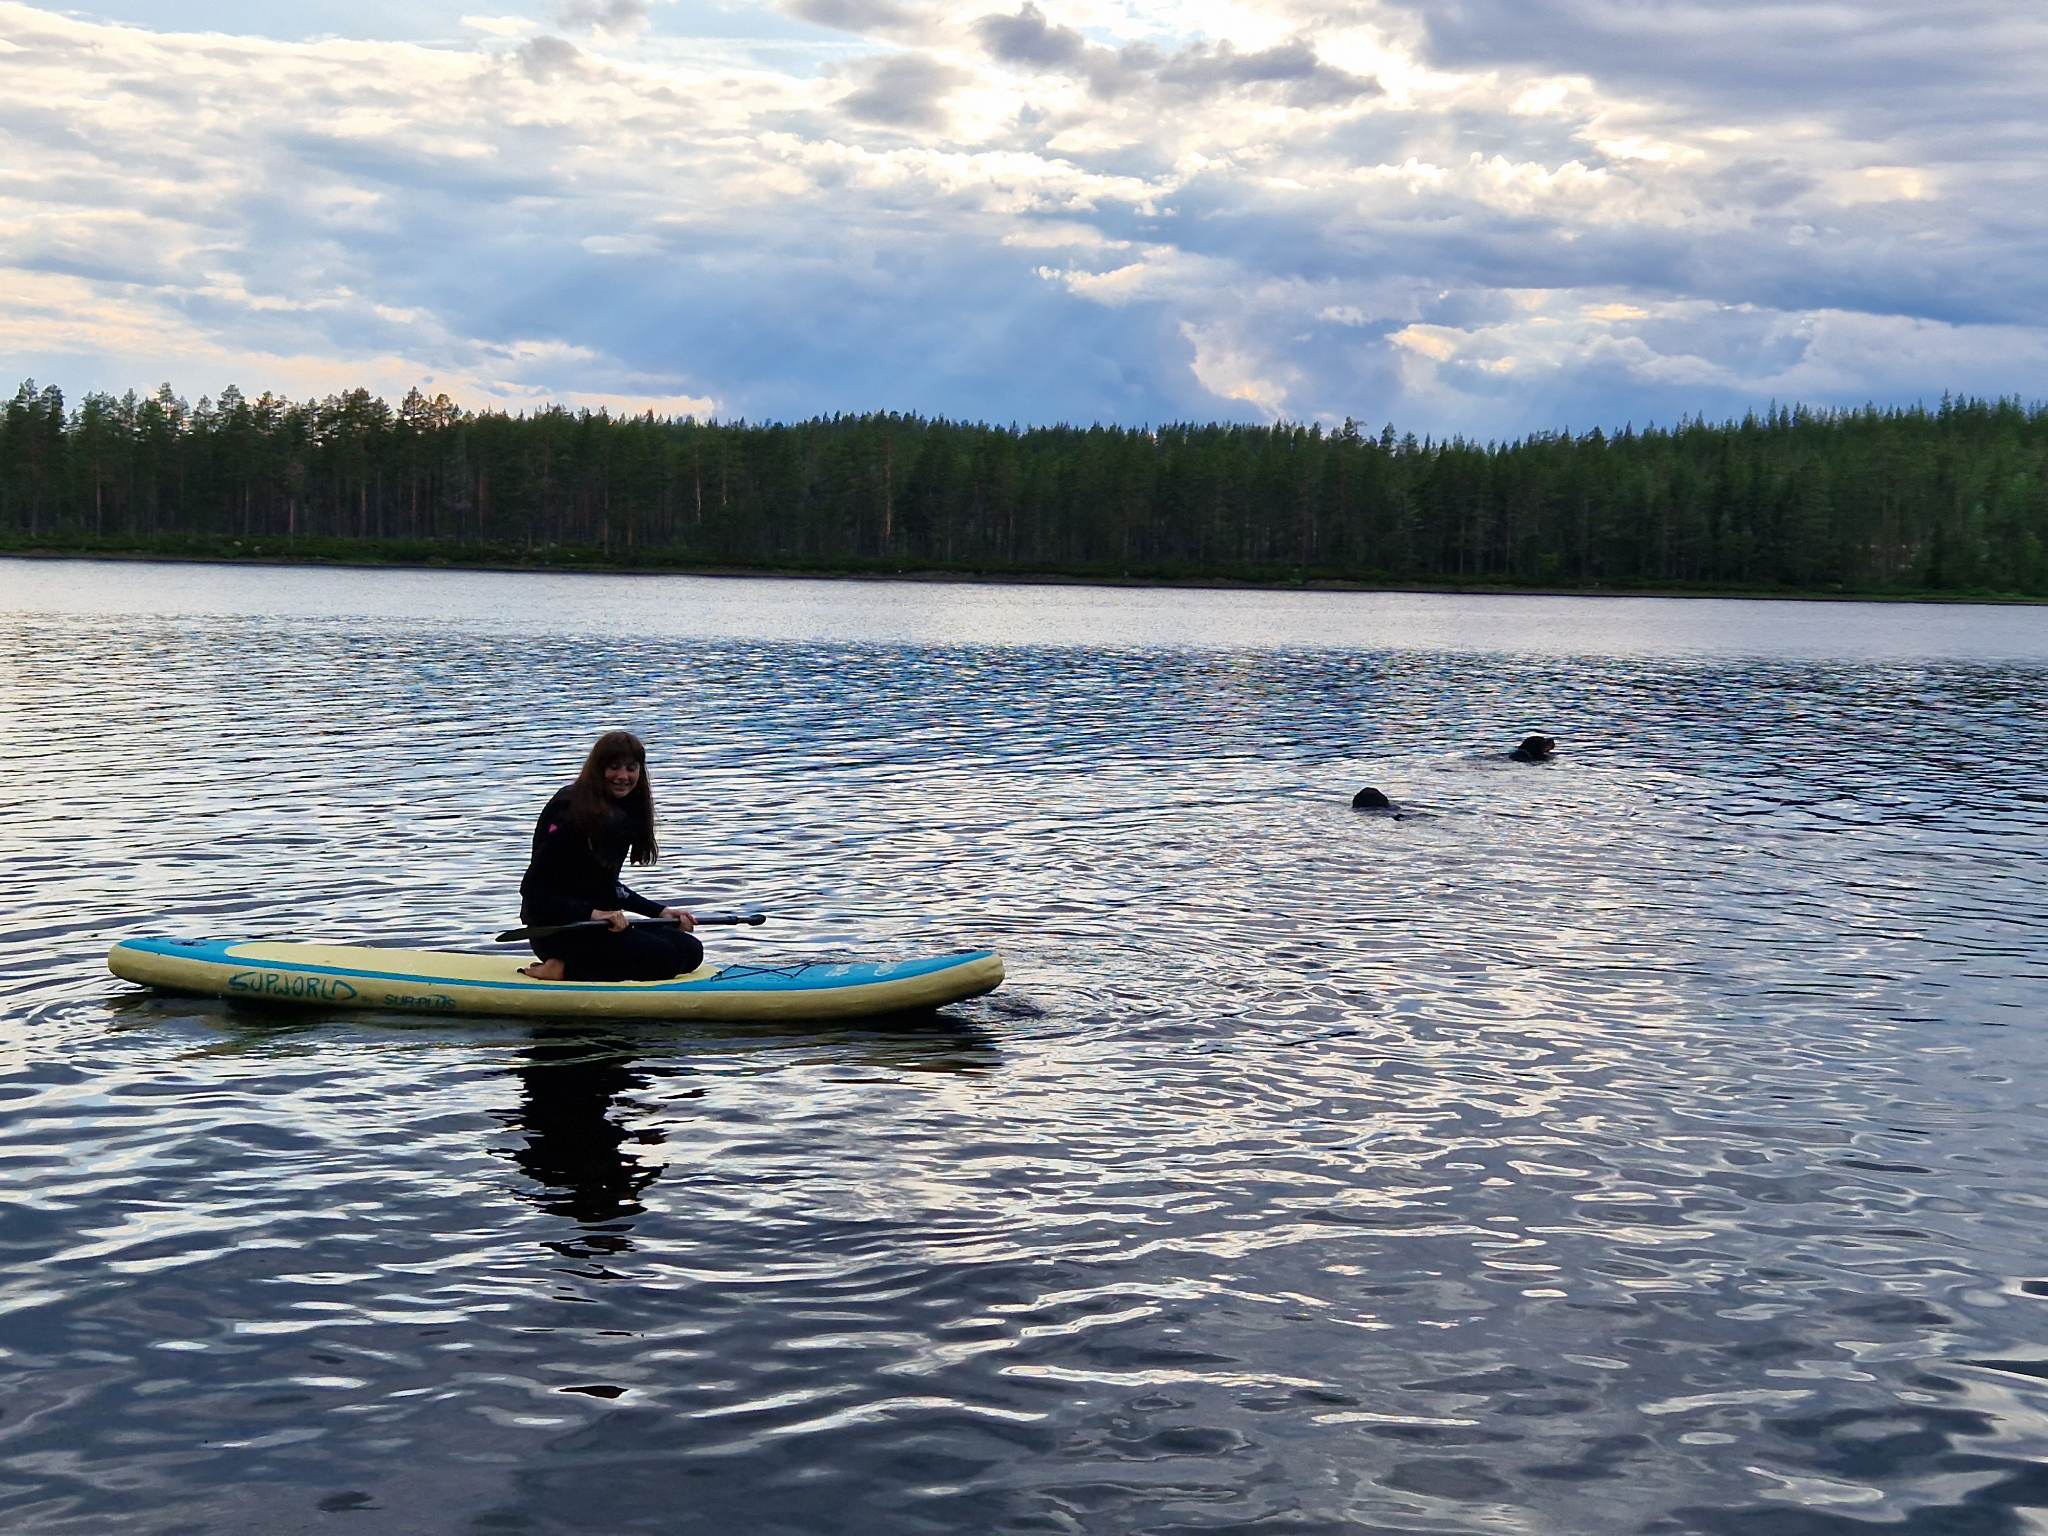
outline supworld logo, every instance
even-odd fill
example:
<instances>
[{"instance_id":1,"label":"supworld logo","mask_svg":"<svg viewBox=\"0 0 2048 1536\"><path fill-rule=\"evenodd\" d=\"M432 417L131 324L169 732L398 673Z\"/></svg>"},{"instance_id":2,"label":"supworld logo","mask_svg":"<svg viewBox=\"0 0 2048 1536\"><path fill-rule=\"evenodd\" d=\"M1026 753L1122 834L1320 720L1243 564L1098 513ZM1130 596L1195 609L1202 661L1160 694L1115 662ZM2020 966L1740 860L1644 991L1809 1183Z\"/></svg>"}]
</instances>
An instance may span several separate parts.
<instances>
[{"instance_id":1,"label":"supworld logo","mask_svg":"<svg viewBox=\"0 0 2048 1536\"><path fill-rule=\"evenodd\" d=\"M243 994L327 1002L346 1002L360 995L352 984L338 978L271 972L243 972L231 976L227 985L231 991Z\"/></svg>"}]
</instances>

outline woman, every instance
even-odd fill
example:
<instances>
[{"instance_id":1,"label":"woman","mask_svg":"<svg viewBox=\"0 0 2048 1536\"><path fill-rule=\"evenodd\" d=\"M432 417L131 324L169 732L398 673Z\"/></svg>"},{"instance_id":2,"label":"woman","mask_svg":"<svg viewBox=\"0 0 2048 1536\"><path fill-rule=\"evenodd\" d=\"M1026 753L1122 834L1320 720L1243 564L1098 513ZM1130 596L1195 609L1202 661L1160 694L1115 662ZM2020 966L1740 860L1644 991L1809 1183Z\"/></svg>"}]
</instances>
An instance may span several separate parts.
<instances>
[{"instance_id":1,"label":"woman","mask_svg":"<svg viewBox=\"0 0 2048 1536\"><path fill-rule=\"evenodd\" d=\"M649 901L619 880L623 863L652 864L657 856L653 803L642 741L629 732L615 729L599 737L574 782L552 796L535 825L530 863L521 883L521 923L532 927L597 921L607 926L560 933L531 941L539 960L520 973L539 980L611 981L664 979L697 969L703 953L690 912ZM627 912L675 920L675 926L630 925Z\"/></svg>"}]
</instances>

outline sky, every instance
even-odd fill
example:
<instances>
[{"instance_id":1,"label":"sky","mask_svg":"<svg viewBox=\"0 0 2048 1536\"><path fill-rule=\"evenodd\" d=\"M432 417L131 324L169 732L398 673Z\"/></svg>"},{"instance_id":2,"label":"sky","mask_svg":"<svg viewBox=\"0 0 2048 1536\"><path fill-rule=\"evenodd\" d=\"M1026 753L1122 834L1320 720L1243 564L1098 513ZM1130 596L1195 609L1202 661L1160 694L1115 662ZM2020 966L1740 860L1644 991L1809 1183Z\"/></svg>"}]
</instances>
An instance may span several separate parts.
<instances>
[{"instance_id":1,"label":"sky","mask_svg":"<svg viewBox=\"0 0 2048 1536\"><path fill-rule=\"evenodd\" d=\"M1773 404L1907 404L1955 394L2048 397L2048 7L2033 0L528 0L127 0L57 7L0 0L0 380L115 392L169 382L191 400L229 385L306 399L360 386L395 400L414 385L475 408L588 407L773 421L883 409L1015 424L1283 419L1482 438L1738 415Z\"/></svg>"}]
</instances>

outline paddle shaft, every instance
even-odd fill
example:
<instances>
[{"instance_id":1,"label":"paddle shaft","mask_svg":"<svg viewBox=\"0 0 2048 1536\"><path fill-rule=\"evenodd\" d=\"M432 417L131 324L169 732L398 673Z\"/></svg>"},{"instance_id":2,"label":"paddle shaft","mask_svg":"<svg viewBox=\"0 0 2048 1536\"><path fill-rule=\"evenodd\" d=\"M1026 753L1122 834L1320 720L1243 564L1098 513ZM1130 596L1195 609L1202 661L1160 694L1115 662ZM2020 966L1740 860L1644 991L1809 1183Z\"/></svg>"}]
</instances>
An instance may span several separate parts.
<instances>
[{"instance_id":1,"label":"paddle shaft","mask_svg":"<svg viewBox=\"0 0 2048 1536\"><path fill-rule=\"evenodd\" d=\"M593 919L558 925L522 927L498 933L496 942L510 942L543 938L566 932L610 928L608 921ZM719 912L693 915L694 927L751 925L758 926L765 922L765 914L758 912ZM630 926L674 926L679 921L673 917L628 920Z\"/></svg>"}]
</instances>

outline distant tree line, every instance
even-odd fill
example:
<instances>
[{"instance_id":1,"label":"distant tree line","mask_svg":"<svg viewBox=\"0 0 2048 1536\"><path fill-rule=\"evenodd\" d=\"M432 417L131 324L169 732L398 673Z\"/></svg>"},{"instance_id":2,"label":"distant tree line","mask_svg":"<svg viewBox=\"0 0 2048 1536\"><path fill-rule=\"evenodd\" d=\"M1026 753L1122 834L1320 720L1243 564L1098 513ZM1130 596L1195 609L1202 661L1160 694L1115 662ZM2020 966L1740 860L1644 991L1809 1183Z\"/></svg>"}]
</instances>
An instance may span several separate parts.
<instances>
[{"instance_id":1,"label":"distant tree line","mask_svg":"<svg viewBox=\"0 0 2048 1536\"><path fill-rule=\"evenodd\" d=\"M1938 408L1776 409L1735 422L1536 434L1507 444L1314 426L1004 427L881 413L764 424L581 411L473 412L414 389L396 408L362 389L305 403L230 389L190 406L166 384L150 396L89 394L77 406L31 380L18 388L0 420L0 541L13 548L174 548L183 540L217 550L289 554L294 547L613 563L855 569L887 568L1569 586L1734 586L1789 589L1987 591L2048 596L2048 406L1944 397Z\"/></svg>"}]
</instances>

